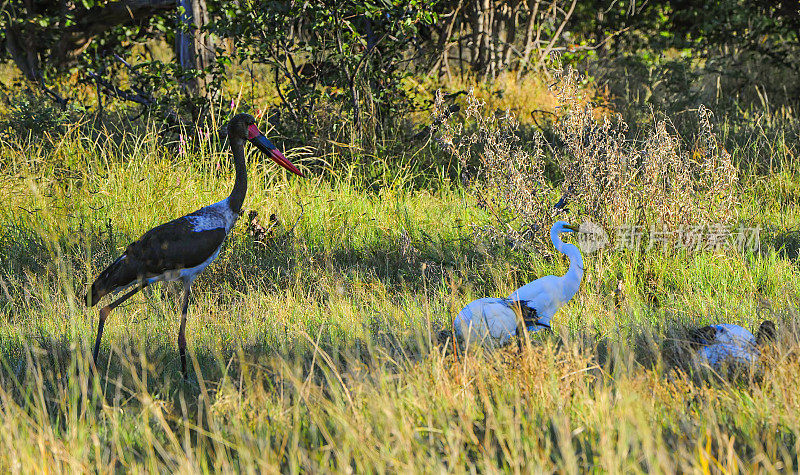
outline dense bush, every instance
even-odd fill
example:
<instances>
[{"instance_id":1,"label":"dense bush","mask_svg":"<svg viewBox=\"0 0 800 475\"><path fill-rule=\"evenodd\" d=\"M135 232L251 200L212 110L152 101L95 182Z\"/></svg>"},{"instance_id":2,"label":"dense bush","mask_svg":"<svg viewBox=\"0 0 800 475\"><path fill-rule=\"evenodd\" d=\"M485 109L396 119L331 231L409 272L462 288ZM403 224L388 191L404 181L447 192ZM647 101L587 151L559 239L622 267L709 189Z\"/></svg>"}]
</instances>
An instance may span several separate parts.
<instances>
[{"instance_id":1,"label":"dense bush","mask_svg":"<svg viewBox=\"0 0 800 475\"><path fill-rule=\"evenodd\" d=\"M0 18L0 37L6 55L33 84L61 104L80 102L83 109L100 111L126 102L130 117L158 118L177 133L191 135L198 123L224 121L232 98L238 107L256 112L280 104L281 114L269 110L269 119L292 144L311 144L321 153L344 150L362 160L397 144L414 112L427 108L436 82L443 81L455 90L473 78L492 81L507 75L519 77L532 71L546 77L547 58L557 51L565 64L585 63L591 75L586 81L600 99L622 114L630 136L650 122L651 110L666 112L678 132L688 136L699 130L697 114L683 114L703 104L750 127L760 127L759 113L784 115L789 137L795 134L800 60L800 10L794 2L769 3L758 0L725 0L711 4L689 0L678 2L609 2L605 5L570 2L475 0L337 2L333 1L232 3L213 0L182 0L176 17L173 4L157 0L133 2L42 0L34 6L20 0L11 0ZM241 101L241 91L226 87L234 71L249 70L250 94ZM267 100L255 105L254 77L270 85ZM749 144L738 132L727 138ZM533 111L517 111L522 118Z\"/></svg>"},{"instance_id":2,"label":"dense bush","mask_svg":"<svg viewBox=\"0 0 800 475\"><path fill-rule=\"evenodd\" d=\"M371 149L379 137L385 136L385 129L396 124L398 116L408 111L409 103L406 92L401 85L402 78L411 71L407 64L420 28L436 20L426 1L388 1L346 2L263 3L259 9L246 8L232 4L225 6L213 29L218 35L236 38L235 59L270 65L274 70L278 95L293 126L305 136L321 136L326 139L350 141Z\"/></svg>"},{"instance_id":3,"label":"dense bush","mask_svg":"<svg viewBox=\"0 0 800 475\"><path fill-rule=\"evenodd\" d=\"M64 132L74 114L71 110L62 108L42 94L29 90L13 93L8 100L8 109L5 118L0 122L0 126L5 133L11 133L22 139L39 138L47 135L56 137Z\"/></svg>"},{"instance_id":4,"label":"dense bush","mask_svg":"<svg viewBox=\"0 0 800 475\"><path fill-rule=\"evenodd\" d=\"M521 140L516 119L510 111L487 112L485 103L468 94L465 115L449 115L440 94L432 120L439 124L434 131L435 143L443 150L455 156L464 168L477 163L480 177L468 186L480 206L489 211L493 219L491 224L479 229L484 235L505 245L539 244L541 249L549 249L549 237L544 231L559 216L577 223L587 218L608 230L622 225L655 226L674 229L700 223L729 223L736 215L738 173L730 155L717 138L712 112L703 106L698 109L697 127L690 142L681 138L666 118L642 129L637 140L626 138L628 127L621 117L611 118L599 114L580 87L580 75L571 68L550 71L556 80L551 87L561 114L552 127L561 146L553 153L545 135L536 130L526 143ZM546 168L555 165L558 187L547 177Z\"/></svg>"}]
</instances>

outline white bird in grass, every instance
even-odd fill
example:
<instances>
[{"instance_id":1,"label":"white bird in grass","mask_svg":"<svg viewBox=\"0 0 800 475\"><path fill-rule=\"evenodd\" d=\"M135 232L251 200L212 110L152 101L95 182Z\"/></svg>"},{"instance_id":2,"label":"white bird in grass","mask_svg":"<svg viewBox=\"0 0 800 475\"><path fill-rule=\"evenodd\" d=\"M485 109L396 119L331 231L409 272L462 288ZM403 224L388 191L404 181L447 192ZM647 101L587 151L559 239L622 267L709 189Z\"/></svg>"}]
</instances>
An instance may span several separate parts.
<instances>
[{"instance_id":1,"label":"white bird in grass","mask_svg":"<svg viewBox=\"0 0 800 475\"><path fill-rule=\"evenodd\" d=\"M732 324L718 324L708 326L692 331L690 335L690 342L700 360L706 363L715 370L719 370L725 367L734 365L738 366L751 367L757 366L761 355L760 348L776 340L776 329L773 321L767 320L762 322L755 337L751 332L740 326Z\"/></svg>"},{"instance_id":2,"label":"white bird in grass","mask_svg":"<svg viewBox=\"0 0 800 475\"><path fill-rule=\"evenodd\" d=\"M575 245L564 243L559 235L565 232L577 232L580 228L563 221L559 221L553 224L550 233L554 248L569 257L570 267L564 276L546 276L538 279L519 288L506 298L484 298L473 301L461 310L454 321L454 329L456 336L471 343L488 343L496 345L503 345L522 331L519 322L531 333L550 326L550 321L560 307L567 303L578 291L583 273L583 261L579 250Z\"/></svg>"}]
</instances>

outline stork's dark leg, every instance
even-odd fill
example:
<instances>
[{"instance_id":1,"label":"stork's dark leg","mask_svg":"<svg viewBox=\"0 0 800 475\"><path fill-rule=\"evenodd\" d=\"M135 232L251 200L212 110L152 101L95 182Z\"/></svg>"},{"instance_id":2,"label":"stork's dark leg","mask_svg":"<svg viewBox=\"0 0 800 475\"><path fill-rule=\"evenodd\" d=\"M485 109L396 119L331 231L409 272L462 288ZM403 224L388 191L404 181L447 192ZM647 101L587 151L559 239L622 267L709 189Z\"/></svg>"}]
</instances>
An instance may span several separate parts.
<instances>
[{"instance_id":1,"label":"stork's dark leg","mask_svg":"<svg viewBox=\"0 0 800 475\"><path fill-rule=\"evenodd\" d=\"M148 285L146 281L141 284L136 286L130 291L110 304L100 309L98 327L96 339L93 352L93 363L96 365L102 335L105 321L113 309L121 304L146 286Z\"/></svg>"},{"instance_id":2,"label":"stork's dark leg","mask_svg":"<svg viewBox=\"0 0 800 475\"><path fill-rule=\"evenodd\" d=\"M178 338L178 345L180 354L183 376L185 380L188 377L185 353L186 349L185 329L187 318L188 308L190 293L192 282L190 281L184 281L184 292L181 316L181 321Z\"/></svg>"}]
</instances>

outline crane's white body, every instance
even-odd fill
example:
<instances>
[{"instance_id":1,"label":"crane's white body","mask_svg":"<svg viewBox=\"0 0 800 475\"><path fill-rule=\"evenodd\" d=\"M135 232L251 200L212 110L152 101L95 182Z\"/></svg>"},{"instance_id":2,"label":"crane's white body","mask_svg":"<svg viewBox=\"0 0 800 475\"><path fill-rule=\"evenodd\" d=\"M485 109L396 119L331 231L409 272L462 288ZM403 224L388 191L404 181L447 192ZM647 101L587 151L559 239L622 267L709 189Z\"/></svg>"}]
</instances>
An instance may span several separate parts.
<instances>
[{"instance_id":1,"label":"crane's white body","mask_svg":"<svg viewBox=\"0 0 800 475\"><path fill-rule=\"evenodd\" d=\"M741 326L730 324L718 324L710 326L716 330L715 338L702 346L698 352L699 358L713 368L718 369L725 365L735 364L740 365L756 365L760 357L760 352L753 334Z\"/></svg>"},{"instance_id":2,"label":"crane's white body","mask_svg":"<svg viewBox=\"0 0 800 475\"><path fill-rule=\"evenodd\" d=\"M504 346L511 338L517 334L518 318L513 307L514 303L508 299L498 298L483 298L473 301L461 310L454 321L455 334L470 344L491 345ZM530 328L529 331L536 331L545 327Z\"/></svg>"},{"instance_id":3,"label":"crane's white body","mask_svg":"<svg viewBox=\"0 0 800 475\"><path fill-rule=\"evenodd\" d=\"M578 291L583 273L583 262L580 252L576 246L562 242L559 236L560 232L574 232L566 222L555 222L551 230L551 239L555 248L570 259L570 268L564 276L545 276L523 286L511 293L508 298L484 298L473 301L461 310L454 320L454 330L457 336L470 343L504 345L517 333L518 319L514 306L524 305L535 311L538 320L527 328L530 333L550 327L550 321L560 307L567 303Z\"/></svg>"}]
</instances>

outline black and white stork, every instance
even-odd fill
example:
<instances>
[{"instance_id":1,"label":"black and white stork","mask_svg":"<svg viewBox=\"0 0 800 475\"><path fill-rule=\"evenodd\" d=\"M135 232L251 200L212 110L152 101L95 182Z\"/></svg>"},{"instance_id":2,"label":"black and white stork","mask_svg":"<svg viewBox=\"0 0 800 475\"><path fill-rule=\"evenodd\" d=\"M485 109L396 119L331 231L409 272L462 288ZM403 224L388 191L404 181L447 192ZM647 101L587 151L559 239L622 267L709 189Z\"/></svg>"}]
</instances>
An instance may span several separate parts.
<instances>
[{"instance_id":1,"label":"black and white stork","mask_svg":"<svg viewBox=\"0 0 800 475\"><path fill-rule=\"evenodd\" d=\"M185 352L186 347L185 330L191 286L196 277L218 256L223 243L240 214L247 190L247 175L244 146L245 141L249 141L281 166L302 177L302 173L259 131L254 117L247 114L238 114L229 121L228 137L235 165L235 184L229 197L187 215L153 228L127 247L124 253L103 271L92 284L87 300L88 306L95 306L103 296L130 288L128 292L100 310L97 334L93 352L93 361L96 365L104 324L111 311L147 285L161 281L183 281L183 296L178 344L183 375L187 375Z\"/></svg>"}]
</instances>

